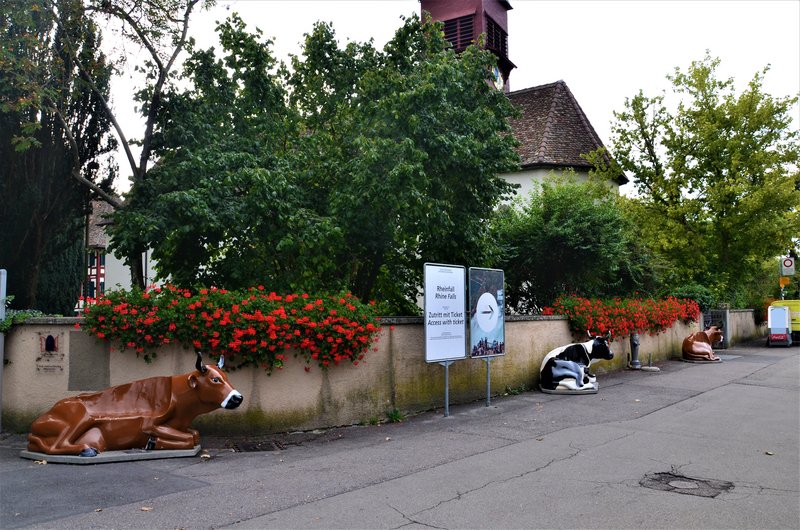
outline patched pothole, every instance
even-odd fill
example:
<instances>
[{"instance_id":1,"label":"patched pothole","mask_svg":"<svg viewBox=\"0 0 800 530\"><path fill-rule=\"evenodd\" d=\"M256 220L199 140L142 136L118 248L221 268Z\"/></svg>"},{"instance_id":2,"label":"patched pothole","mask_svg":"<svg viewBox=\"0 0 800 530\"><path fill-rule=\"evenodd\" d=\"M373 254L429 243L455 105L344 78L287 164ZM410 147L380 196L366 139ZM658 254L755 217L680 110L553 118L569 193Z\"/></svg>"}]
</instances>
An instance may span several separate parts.
<instances>
[{"instance_id":1,"label":"patched pothole","mask_svg":"<svg viewBox=\"0 0 800 530\"><path fill-rule=\"evenodd\" d=\"M673 492L683 494L714 498L721 493L734 489L734 484L730 482L710 479L701 479L682 476L674 473L649 473L642 478L639 483L642 486L650 489Z\"/></svg>"}]
</instances>

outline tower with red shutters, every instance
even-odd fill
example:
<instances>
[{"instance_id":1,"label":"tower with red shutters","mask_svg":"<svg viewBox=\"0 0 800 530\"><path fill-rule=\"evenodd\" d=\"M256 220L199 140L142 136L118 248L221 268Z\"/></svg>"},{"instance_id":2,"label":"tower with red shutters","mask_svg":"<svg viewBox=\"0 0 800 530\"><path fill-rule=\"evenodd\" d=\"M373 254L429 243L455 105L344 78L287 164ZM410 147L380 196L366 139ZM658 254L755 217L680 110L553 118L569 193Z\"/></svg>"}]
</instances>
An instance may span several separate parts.
<instances>
[{"instance_id":1,"label":"tower with red shutters","mask_svg":"<svg viewBox=\"0 0 800 530\"><path fill-rule=\"evenodd\" d=\"M485 47L497 56L497 69L493 72L495 87L509 93L509 74L515 66L509 59L508 40L508 11L513 9L507 0L420 0L422 13L429 12L433 20L444 22L445 36L457 52L461 51L471 44L476 43L480 35L486 34Z\"/></svg>"}]
</instances>

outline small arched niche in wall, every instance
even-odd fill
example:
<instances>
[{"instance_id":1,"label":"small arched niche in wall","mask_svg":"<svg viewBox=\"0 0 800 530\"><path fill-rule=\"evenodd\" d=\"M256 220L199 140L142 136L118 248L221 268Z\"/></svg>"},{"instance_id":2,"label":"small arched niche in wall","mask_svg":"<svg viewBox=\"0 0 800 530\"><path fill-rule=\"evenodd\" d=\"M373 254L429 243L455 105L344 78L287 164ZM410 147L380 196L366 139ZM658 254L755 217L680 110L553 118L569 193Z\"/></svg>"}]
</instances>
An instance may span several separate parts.
<instances>
[{"instance_id":1,"label":"small arched niche in wall","mask_svg":"<svg viewBox=\"0 0 800 530\"><path fill-rule=\"evenodd\" d=\"M63 373L64 369L63 332L50 333L45 332L38 333L39 350L36 356L36 369L38 373L44 374Z\"/></svg>"}]
</instances>

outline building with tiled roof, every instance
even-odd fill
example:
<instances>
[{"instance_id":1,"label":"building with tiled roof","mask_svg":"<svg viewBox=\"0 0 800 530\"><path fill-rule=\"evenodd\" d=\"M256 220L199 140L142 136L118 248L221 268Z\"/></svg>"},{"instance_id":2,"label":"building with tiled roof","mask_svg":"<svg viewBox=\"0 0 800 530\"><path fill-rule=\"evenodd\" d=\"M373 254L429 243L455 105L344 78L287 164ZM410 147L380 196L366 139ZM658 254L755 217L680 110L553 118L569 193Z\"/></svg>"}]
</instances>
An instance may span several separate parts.
<instances>
[{"instance_id":1,"label":"building with tiled roof","mask_svg":"<svg viewBox=\"0 0 800 530\"><path fill-rule=\"evenodd\" d=\"M507 93L510 100L520 112L520 116L510 121L514 136L520 143L518 150L521 160L521 171L501 175L505 180L521 185L517 193L526 195L536 182L553 173L560 174L572 171L578 179L587 178L592 166L581 156L605 147L565 82L561 81L511 92L509 78L511 71L516 66L509 60L508 39L508 12L513 8L508 0L421 0L421 11L429 13L433 19L443 22L445 37L457 52L476 41L481 34L486 34L485 47L496 55L499 71L493 72L495 87ZM629 180L621 173L611 184L618 188Z\"/></svg>"},{"instance_id":2,"label":"building with tiled roof","mask_svg":"<svg viewBox=\"0 0 800 530\"><path fill-rule=\"evenodd\" d=\"M519 116L511 120L512 132L519 143L518 151L521 161L521 171L502 175L506 180L521 185L517 193L525 194L531 187L533 181L538 181L551 173L561 173L572 170L578 178L587 177L592 166L581 156L604 147L602 142L580 106L563 80L552 83L512 92L507 96L519 112ZM622 174L614 181L617 186L627 183L628 179Z\"/></svg>"},{"instance_id":3,"label":"building with tiled roof","mask_svg":"<svg viewBox=\"0 0 800 530\"><path fill-rule=\"evenodd\" d=\"M105 249L108 245L109 239L104 227L109 223L107 216L113 213L113 206L107 202L102 200L93 200L91 203L91 211L87 220L86 245L87 249Z\"/></svg>"}]
</instances>

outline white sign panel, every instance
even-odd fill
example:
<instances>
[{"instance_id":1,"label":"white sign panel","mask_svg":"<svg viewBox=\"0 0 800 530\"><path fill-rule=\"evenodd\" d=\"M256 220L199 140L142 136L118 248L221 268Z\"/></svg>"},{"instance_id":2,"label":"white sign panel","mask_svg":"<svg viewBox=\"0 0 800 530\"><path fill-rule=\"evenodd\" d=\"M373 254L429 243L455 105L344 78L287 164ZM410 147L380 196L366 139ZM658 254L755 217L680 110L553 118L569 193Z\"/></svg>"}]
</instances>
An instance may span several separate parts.
<instances>
[{"instance_id":1,"label":"white sign panel","mask_svg":"<svg viewBox=\"0 0 800 530\"><path fill-rule=\"evenodd\" d=\"M793 257L780 257L781 263L781 269L780 276L795 276L795 261Z\"/></svg>"},{"instance_id":2,"label":"white sign panel","mask_svg":"<svg viewBox=\"0 0 800 530\"><path fill-rule=\"evenodd\" d=\"M466 334L466 293L465 268L460 266L426 263L424 267L424 304L425 356L428 363L462 359L467 357Z\"/></svg>"}]
</instances>

